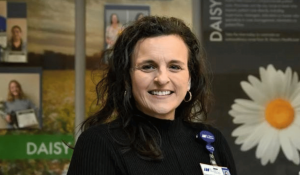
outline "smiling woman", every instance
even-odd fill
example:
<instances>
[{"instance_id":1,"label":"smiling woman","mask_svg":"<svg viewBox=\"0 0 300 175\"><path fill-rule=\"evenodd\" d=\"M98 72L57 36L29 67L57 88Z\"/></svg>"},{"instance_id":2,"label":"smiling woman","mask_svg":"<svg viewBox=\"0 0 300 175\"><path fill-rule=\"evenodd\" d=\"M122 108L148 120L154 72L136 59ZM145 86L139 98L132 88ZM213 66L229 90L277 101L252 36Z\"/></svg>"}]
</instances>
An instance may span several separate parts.
<instances>
[{"instance_id":1,"label":"smiling woman","mask_svg":"<svg viewBox=\"0 0 300 175\"><path fill-rule=\"evenodd\" d=\"M210 164L222 166L222 169L214 166L215 171L220 174L225 170L236 175L235 165L229 148L225 139L218 130L204 123L209 110L211 93L205 65L205 59L200 44L195 36L181 19L151 16L146 16L124 29L118 38L114 46L102 55L110 56L108 66L104 78L97 84L98 102L101 102L100 110L84 122L82 126L83 132L77 141L70 165L68 174L99 174L122 175L161 174L169 175L184 174L202 174L211 168ZM204 140L198 140L195 136L199 136Z\"/></svg>"},{"instance_id":2,"label":"smiling woman","mask_svg":"<svg viewBox=\"0 0 300 175\"><path fill-rule=\"evenodd\" d=\"M21 122L17 120L16 113L23 110L30 109L36 110L36 108L34 104L26 97L19 82L15 80L11 80L9 83L8 88L8 95L7 100L5 103L5 110L6 114L5 119L7 123L7 128L10 129L14 128L16 129L20 127L21 123L18 122ZM28 117L25 119L29 120Z\"/></svg>"},{"instance_id":3,"label":"smiling woman","mask_svg":"<svg viewBox=\"0 0 300 175\"><path fill-rule=\"evenodd\" d=\"M132 91L134 99L135 99L137 108L146 114L153 117L164 119L174 120L175 114L175 110L180 104L186 95L187 91L190 89L188 65L188 49L181 38L177 34L144 39L137 43L133 56L132 62L131 64L133 68L130 73L132 82Z\"/></svg>"}]
</instances>

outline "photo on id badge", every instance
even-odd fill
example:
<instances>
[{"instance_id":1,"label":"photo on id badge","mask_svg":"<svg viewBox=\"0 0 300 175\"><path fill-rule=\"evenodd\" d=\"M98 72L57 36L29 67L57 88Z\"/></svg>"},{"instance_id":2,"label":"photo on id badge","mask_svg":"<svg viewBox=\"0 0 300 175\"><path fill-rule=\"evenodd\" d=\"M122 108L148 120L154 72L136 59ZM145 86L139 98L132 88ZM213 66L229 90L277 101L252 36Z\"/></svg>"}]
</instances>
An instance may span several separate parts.
<instances>
[{"instance_id":1,"label":"photo on id badge","mask_svg":"<svg viewBox=\"0 0 300 175\"><path fill-rule=\"evenodd\" d=\"M223 175L231 175L228 169L229 168L222 167L222 169Z\"/></svg>"}]
</instances>

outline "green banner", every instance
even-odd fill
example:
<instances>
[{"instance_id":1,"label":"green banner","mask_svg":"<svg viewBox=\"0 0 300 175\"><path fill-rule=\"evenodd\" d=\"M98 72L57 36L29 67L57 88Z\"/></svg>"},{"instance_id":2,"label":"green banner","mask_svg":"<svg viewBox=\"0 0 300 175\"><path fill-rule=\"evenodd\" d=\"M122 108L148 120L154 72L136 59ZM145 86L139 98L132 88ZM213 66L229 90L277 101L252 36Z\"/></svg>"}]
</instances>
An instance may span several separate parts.
<instances>
[{"instance_id":1,"label":"green banner","mask_svg":"<svg viewBox=\"0 0 300 175\"><path fill-rule=\"evenodd\" d=\"M4 136L0 136L0 160L4 160L4 159L8 160L19 159L65 159L63 158L70 159L73 151L64 143L68 143L69 145L73 145L74 139L72 135L6 135Z\"/></svg>"}]
</instances>

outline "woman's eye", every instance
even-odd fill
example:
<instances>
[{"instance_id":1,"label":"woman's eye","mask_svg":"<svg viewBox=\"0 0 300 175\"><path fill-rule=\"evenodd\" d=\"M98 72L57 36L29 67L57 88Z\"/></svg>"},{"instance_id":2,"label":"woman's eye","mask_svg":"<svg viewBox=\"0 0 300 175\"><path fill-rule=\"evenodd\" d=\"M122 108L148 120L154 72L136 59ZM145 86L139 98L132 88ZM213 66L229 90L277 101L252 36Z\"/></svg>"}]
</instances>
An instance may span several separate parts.
<instances>
[{"instance_id":1,"label":"woman's eye","mask_svg":"<svg viewBox=\"0 0 300 175\"><path fill-rule=\"evenodd\" d=\"M140 68L143 70L153 70L157 68L153 65L144 65Z\"/></svg>"},{"instance_id":2,"label":"woman's eye","mask_svg":"<svg viewBox=\"0 0 300 175\"><path fill-rule=\"evenodd\" d=\"M172 65L171 64L170 69L174 70L178 71L176 70L181 70L182 68L180 66L176 65Z\"/></svg>"}]
</instances>

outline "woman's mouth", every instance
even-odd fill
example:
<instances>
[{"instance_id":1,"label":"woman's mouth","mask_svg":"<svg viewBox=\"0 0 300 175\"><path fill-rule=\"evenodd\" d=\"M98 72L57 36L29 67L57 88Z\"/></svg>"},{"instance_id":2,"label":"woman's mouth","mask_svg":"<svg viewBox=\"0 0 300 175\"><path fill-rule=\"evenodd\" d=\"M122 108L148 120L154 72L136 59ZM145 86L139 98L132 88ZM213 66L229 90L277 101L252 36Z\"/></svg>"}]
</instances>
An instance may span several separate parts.
<instances>
[{"instance_id":1,"label":"woman's mouth","mask_svg":"<svg viewBox=\"0 0 300 175\"><path fill-rule=\"evenodd\" d=\"M153 95L162 96L169 95L175 92L171 91L148 91L149 94Z\"/></svg>"}]
</instances>

